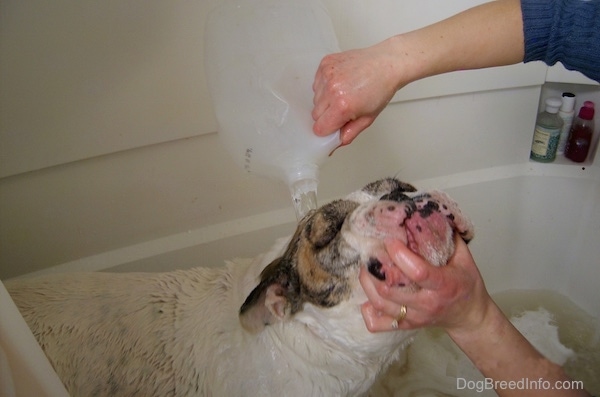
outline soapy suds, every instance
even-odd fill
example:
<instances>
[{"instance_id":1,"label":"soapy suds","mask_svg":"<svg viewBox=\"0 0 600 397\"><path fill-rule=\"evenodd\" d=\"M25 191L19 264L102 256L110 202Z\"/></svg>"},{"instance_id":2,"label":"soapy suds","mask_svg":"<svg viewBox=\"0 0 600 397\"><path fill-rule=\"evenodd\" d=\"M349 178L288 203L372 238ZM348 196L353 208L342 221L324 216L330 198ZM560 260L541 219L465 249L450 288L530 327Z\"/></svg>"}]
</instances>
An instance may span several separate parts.
<instances>
[{"instance_id":1,"label":"soapy suds","mask_svg":"<svg viewBox=\"0 0 600 397\"><path fill-rule=\"evenodd\" d=\"M585 312L568 298L556 292L543 290L510 290L495 294L494 299L515 325L537 349L550 359L562 365L571 378L582 382L585 389L593 395L600 395L600 320ZM479 390L467 387L466 381L471 381L470 386L483 384L484 378L469 360L441 329L427 329L419 334L407 351L406 359L393 365L375 384L368 395L375 397L442 396L470 397L497 396L493 390Z\"/></svg>"}]
</instances>

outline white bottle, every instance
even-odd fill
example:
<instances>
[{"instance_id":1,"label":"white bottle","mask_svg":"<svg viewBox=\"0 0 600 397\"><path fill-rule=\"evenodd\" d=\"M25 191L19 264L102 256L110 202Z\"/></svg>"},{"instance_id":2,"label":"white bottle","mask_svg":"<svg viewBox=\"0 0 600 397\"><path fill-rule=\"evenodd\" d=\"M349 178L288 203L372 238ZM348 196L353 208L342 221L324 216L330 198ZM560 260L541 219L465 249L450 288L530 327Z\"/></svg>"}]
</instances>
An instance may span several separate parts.
<instances>
[{"instance_id":1,"label":"white bottle","mask_svg":"<svg viewBox=\"0 0 600 397\"><path fill-rule=\"evenodd\" d=\"M559 141L557 149L557 154L564 155L566 145L575 114L575 107L576 95L567 91L562 94L562 104L560 109L558 113L559 117L563 120L563 126L560 133Z\"/></svg>"},{"instance_id":2,"label":"white bottle","mask_svg":"<svg viewBox=\"0 0 600 397\"><path fill-rule=\"evenodd\" d=\"M219 137L238 164L248 172L280 179L289 186L297 216L299 220L308 210L315 208L319 166L340 143L338 133L325 137L318 137L312 132L313 80L320 61L327 54L340 51L330 18L324 6L317 0L227 0L210 13L206 26L204 51L206 76L218 123Z\"/></svg>"}]
</instances>

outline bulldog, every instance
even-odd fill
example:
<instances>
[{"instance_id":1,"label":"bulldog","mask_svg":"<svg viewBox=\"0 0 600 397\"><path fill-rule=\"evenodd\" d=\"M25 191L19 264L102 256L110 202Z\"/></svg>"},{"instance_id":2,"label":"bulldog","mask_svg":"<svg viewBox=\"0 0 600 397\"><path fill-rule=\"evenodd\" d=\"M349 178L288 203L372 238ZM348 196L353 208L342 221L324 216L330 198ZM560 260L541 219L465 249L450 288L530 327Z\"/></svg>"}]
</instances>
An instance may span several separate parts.
<instances>
[{"instance_id":1,"label":"bulldog","mask_svg":"<svg viewBox=\"0 0 600 397\"><path fill-rule=\"evenodd\" d=\"M300 221L293 237L278 241L271 251L252 260L238 259L220 267L201 267L165 273L71 273L8 281L6 287L71 396L353 396L366 394L378 375L400 356L415 331L398 331L373 334L366 329L359 308L367 300L358 280L359 269L365 265L374 276L399 288L416 288L393 264L384 247L383 239L398 239L434 265L443 266L454 252L453 235L457 232L467 242L473 237L473 225L451 198L439 191L420 193L411 185L388 177L372 183L342 199L331 202L308 214Z\"/></svg>"}]
</instances>

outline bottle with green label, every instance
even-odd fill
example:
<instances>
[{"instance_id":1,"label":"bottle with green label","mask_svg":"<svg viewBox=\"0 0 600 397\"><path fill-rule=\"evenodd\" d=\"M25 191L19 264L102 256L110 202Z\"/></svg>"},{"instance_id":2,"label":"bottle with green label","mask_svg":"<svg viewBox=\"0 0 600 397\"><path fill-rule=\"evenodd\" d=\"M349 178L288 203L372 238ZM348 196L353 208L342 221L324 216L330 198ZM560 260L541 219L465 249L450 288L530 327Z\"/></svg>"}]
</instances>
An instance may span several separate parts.
<instances>
[{"instance_id":1,"label":"bottle with green label","mask_svg":"<svg viewBox=\"0 0 600 397\"><path fill-rule=\"evenodd\" d=\"M548 98L545 102L545 110L538 115L536 122L532 144L530 158L533 160L543 162L551 162L555 160L561 131L563 124L563 120L559 117L558 112L562 104L561 98Z\"/></svg>"}]
</instances>

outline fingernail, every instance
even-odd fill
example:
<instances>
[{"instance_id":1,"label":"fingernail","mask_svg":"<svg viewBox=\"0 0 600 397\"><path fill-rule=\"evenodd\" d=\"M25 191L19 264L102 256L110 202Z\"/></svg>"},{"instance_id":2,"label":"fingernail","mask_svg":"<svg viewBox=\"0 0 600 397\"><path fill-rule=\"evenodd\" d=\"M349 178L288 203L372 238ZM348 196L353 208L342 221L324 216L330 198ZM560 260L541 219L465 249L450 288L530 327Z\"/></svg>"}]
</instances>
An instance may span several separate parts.
<instances>
[{"instance_id":1,"label":"fingernail","mask_svg":"<svg viewBox=\"0 0 600 397\"><path fill-rule=\"evenodd\" d=\"M340 145L339 145L332 150L329 154L328 156L332 156L335 151L340 148L347 145L347 143L340 143Z\"/></svg>"}]
</instances>

